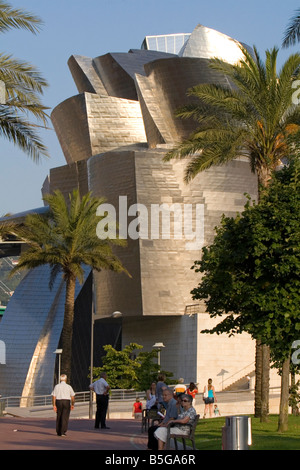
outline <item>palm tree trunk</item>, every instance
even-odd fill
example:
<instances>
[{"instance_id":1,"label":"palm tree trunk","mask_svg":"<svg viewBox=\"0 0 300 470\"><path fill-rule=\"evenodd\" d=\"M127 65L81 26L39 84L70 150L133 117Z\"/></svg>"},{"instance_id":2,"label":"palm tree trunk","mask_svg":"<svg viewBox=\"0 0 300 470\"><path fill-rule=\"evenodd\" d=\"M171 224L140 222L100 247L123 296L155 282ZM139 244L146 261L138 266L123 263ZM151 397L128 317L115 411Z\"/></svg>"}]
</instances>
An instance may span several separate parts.
<instances>
[{"instance_id":1,"label":"palm tree trunk","mask_svg":"<svg viewBox=\"0 0 300 470\"><path fill-rule=\"evenodd\" d=\"M278 432L284 432L288 430L288 418L289 396L289 384L290 362L290 357L283 362L282 368L281 387L280 408L278 426Z\"/></svg>"},{"instance_id":2,"label":"palm tree trunk","mask_svg":"<svg viewBox=\"0 0 300 470\"><path fill-rule=\"evenodd\" d=\"M71 380L71 371L72 349L73 326L74 318L75 290L76 282L76 277L72 275L69 275L66 280L66 295L65 304L64 319L62 333L62 373L66 374L70 383Z\"/></svg>"}]
</instances>

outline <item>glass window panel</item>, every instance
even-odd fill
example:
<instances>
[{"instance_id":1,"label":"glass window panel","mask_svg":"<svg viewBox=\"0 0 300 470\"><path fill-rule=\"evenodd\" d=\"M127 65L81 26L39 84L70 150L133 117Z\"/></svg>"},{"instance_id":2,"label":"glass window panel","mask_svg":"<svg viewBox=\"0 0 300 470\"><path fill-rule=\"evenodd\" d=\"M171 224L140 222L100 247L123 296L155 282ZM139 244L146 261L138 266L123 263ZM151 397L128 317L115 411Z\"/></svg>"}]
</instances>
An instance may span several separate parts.
<instances>
[{"instance_id":1,"label":"glass window panel","mask_svg":"<svg viewBox=\"0 0 300 470\"><path fill-rule=\"evenodd\" d=\"M166 47L165 36L161 36L163 37L157 37L157 46L158 44L157 50L166 52Z\"/></svg>"},{"instance_id":2,"label":"glass window panel","mask_svg":"<svg viewBox=\"0 0 300 470\"><path fill-rule=\"evenodd\" d=\"M156 38L154 37L150 37L152 38L148 38L148 46L150 50L155 50L157 49L156 44Z\"/></svg>"},{"instance_id":3,"label":"glass window panel","mask_svg":"<svg viewBox=\"0 0 300 470\"><path fill-rule=\"evenodd\" d=\"M175 36L168 36L166 37L167 41L167 52L172 53L176 52L175 51L175 43L174 45L175 40Z\"/></svg>"}]
</instances>

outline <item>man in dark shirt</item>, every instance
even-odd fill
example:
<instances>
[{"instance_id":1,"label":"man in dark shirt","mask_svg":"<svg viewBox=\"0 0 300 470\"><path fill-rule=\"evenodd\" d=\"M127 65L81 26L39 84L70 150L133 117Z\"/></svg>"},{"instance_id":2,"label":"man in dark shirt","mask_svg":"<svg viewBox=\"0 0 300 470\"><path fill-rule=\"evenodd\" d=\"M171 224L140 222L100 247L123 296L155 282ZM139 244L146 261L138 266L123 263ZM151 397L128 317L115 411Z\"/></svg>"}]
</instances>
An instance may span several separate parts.
<instances>
[{"instance_id":1,"label":"man in dark shirt","mask_svg":"<svg viewBox=\"0 0 300 470\"><path fill-rule=\"evenodd\" d=\"M163 392L163 399L166 406L166 414L164 418L160 424L151 426L148 431L148 449L153 450L158 450L158 440L154 437L154 433L158 427L162 426L166 426L171 419L176 419L178 415L177 402L173 397L173 392L169 389L165 389Z\"/></svg>"}]
</instances>

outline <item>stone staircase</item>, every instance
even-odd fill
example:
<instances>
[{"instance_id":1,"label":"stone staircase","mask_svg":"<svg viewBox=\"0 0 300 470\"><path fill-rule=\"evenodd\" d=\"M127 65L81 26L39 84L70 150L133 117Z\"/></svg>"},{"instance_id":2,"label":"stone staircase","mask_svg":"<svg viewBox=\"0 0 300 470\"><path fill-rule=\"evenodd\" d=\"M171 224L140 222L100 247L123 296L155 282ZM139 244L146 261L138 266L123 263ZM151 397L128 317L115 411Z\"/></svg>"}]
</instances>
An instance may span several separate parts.
<instances>
[{"instance_id":1,"label":"stone staircase","mask_svg":"<svg viewBox=\"0 0 300 470\"><path fill-rule=\"evenodd\" d=\"M249 389L249 383L251 380L251 379L255 377L255 372L253 369L253 371L245 375L234 382L223 389L223 391L234 391L245 390Z\"/></svg>"}]
</instances>

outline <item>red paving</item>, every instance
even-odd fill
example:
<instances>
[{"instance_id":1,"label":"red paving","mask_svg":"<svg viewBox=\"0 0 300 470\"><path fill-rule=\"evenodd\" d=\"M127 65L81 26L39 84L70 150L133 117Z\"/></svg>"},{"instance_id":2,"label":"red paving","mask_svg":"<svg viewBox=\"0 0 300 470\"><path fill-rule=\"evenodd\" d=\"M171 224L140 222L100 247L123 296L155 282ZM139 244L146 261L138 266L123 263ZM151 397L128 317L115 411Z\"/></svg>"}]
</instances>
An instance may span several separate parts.
<instances>
[{"instance_id":1,"label":"red paving","mask_svg":"<svg viewBox=\"0 0 300 470\"><path fill-rule=\"evenodd\" d=\"M141 433L141 422L133 420L108 420L107 425L111 428L106 430L98 430L94 429L94 420L84 419L70 419L68 432L66 437L57 437L55 429L55 418L27 418L5 417L0 419L0 450L108 450L112 451L117 450L125 450L129 451L140 450L146 450L147 444L147 433Z\"/></svg>"}]
</instances>

